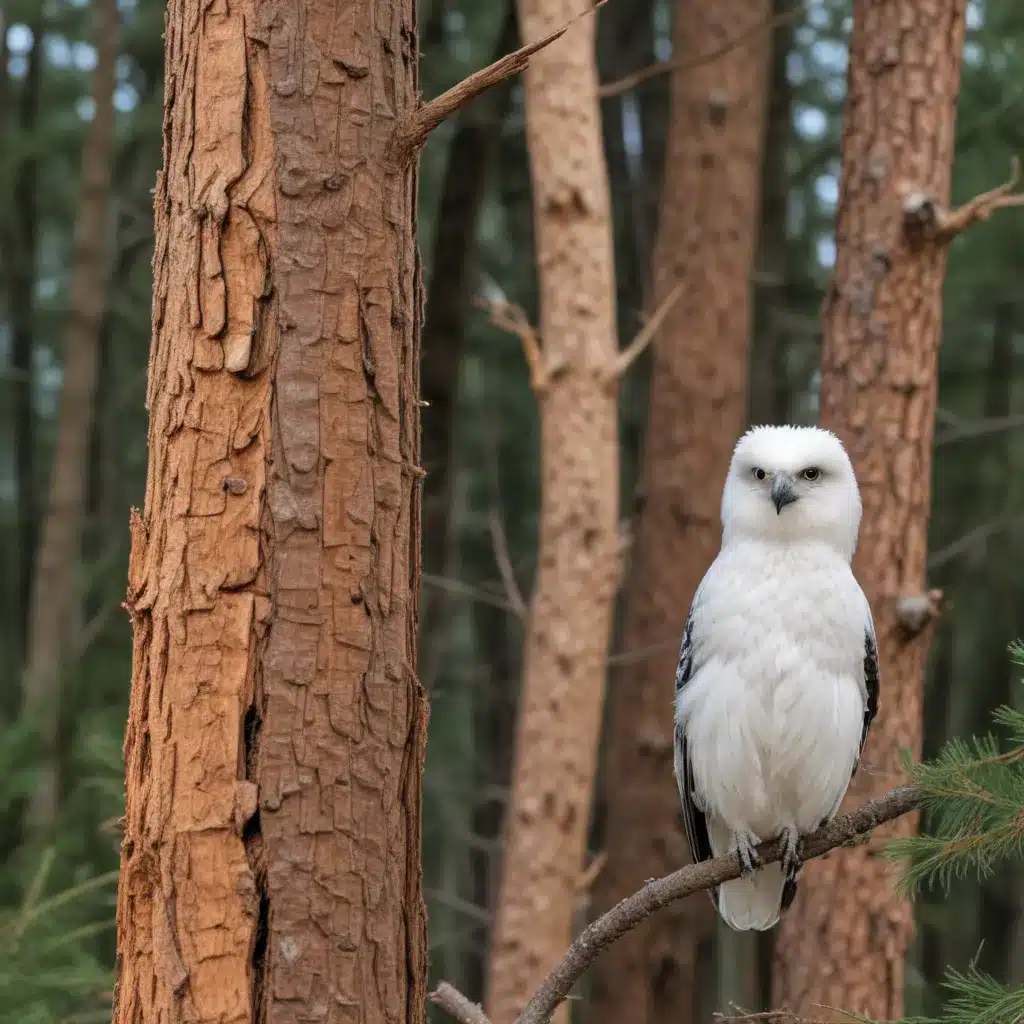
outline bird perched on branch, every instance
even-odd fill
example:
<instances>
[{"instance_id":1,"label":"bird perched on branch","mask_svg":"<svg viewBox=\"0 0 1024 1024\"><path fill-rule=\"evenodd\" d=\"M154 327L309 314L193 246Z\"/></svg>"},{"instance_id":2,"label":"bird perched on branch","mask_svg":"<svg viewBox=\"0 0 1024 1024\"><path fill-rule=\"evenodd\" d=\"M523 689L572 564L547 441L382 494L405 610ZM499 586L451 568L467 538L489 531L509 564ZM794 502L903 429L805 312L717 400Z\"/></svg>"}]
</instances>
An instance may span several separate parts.
<instances>
[{"instance_id":1,"label":"bird perched on branch","mask_svg":"<svg viewBox=\"0 0 1024 1024\"><path fill-rule=\"evenodd\" d=\"M722 495L722 548L697 589L685 626L676 677L674 765L689 846L695 862L737 850L745 873L711 892L720 915L735 930L772 928L795 895L802 837L836 814L854 773L879 702L876 640L870 607L850 568L861 519L861 500L852 464L840 440L824 429L785 426L753 428L738 441ZM759 867L755 845L782 836L786 850L782 862Z\"/></svg>"}]
</instances>

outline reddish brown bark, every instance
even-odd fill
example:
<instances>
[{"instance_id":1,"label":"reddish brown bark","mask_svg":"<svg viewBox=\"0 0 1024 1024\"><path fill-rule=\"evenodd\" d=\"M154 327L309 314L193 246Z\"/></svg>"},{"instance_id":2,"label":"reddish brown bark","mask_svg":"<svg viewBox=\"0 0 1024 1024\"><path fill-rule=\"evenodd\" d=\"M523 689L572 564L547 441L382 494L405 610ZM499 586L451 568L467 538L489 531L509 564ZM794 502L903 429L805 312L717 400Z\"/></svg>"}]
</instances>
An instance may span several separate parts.
<instances>
[{"instance_id":1,"label":"reddish brown bark","mask_svg":"<svg viewBox=\"0 0 1024 1024\"><path fill-rule=\"evenodd\" d=\"M577 881L583 866L600 726L609 630L619 571L616 343L610 202L602 144L594 52L594 17L579 19L563 37L533 58L526 76L526 114L540 278L542 358L530 362L541 408L542 495L539 564L524 653L524 670L511 798L506 817L503 874L491 950L488 984L489 1013L494 1024L510 1023L571 941ZM523 40L536 40L590 8L589 0L518 0Z\"/></svg>"},{"instance_id":2,"label":"reddish brown bark","mask_svg":"<svg viewBox=\"0 0 1024 1024\"><path fill-rule=\"evenodd\" d=\"M366 1024L423 1022L426 946L419 863L420 797L426 707L416 676L419 509L418 333L421 302L414 240L415 170L394 157L393 134L416 100L416 30L412 0L329 6L305 0L171 0L167 19L164 166L157 183L148 479L144 514L133 514L128 606L134 626L133 680L125 748L127 801L118 912L117 1021L297 1022L318 1019Z\"/></svg>"},{"instance_id":3,"label":"reddish brown bark","mask_svg":"<svg viewBox=\"0 0 1024 1024\"><path fill-rule=\"evenodd\" d=\"M62 381L55 451L39 552L32 582L24 695L24 711L38 720L43 750L40 778L28 805L28 823L37 828L50 827L56 819L59 802L59 772L57 743L60 715L59 672L67 666L81 614L79 579L82 535L86 510L88 445L94 411L99 357L99 339L105 303L107 217L112 173L115 114L113 101L120 33L116 0L98 0L95 5L97 62L92 84L94 110L83 148L80 192L73 238L68 323L66 327Z\"/></svg>"},{"instance_id":4,"label":"reddish brown bark","mask_svg":"<svg viewBox=\"0 0 1024 1024\"><path fill-rule=\"evenodd\" d=\"M899 601L924 591L945 245L908 229L903 208L914 191L948 203L965 9L965 0L915 0L897 5L878 0L856 0L849 62L836 273L823 309L824 340L821 421L843 436L855 464L865 507L855 569L872 605L878 636L882 694L879 714L847 799L851 807L893 785L900 775L899 749L920 752L922 689L928 630L911 635L900 622ZM820 1016L813 1004L840 1007L876 1018L901 1017L905 954L913 929L910 907L893 896L894 865L864 847L808 865L777 942L773 1002ZM908 834L916 825L909 816L891 828L889 835Z\"/></svg>"},{"instance_id":5,"label":"reddish brown bark","mask_svg":"<svg viewBox=\"0 0 1024 1024\"><path fill-rule=\"evenodd\" d=\"M632 552L623 644L637 659L614 677L608 717L606 863L594 893L599 910L684 863L687 857L672 769L671 681L686 615L694 590L719 549L719 500L732 448L745 423L750 312L750 279L758 217L768 38L757 34L750 42L709 63L674 74L660 224L653 265L653 302L656 307L679 281L684 288L655 342L644 474L645 501ZM603 959L594 993L594 1017L601 1024L695 1020L697 942L712 928L711 906L706 898L680 903L619 941ZM674 51L685 65L765 21L771 12L769 0L696 3L682 0L677 8Z\"/></svg>"}]
</instances>

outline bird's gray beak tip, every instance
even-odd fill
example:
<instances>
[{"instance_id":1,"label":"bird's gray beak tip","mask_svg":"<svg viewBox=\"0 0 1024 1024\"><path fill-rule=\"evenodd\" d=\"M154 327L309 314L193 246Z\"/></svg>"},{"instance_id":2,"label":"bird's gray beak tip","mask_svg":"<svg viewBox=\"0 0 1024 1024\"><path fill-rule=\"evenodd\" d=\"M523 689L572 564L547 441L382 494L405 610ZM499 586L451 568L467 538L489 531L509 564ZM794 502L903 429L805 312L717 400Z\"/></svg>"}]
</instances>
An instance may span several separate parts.
<instances>
[{"instance_id":1,"label":"bird's gray beak tip","mask_svg":"<svg viewBox=\"0 0 1024 1024\"><path fill-rule=\"evenodd\" d=\"M770 491L770 495L779 516L783 508L797 500L793 479L785 474L780 474L773 479Z\"/></svg>"}]
</instances>

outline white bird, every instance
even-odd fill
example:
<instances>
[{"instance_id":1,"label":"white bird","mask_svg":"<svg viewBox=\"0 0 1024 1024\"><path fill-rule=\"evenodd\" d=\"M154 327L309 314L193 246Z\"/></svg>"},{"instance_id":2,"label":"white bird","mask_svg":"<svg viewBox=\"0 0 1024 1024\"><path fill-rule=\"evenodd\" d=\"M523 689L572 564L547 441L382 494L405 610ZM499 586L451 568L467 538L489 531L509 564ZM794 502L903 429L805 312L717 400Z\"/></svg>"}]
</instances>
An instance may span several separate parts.
<instances>
[{"instance_id":1,"label":"white bird","mask_svg":"<svg viewBox=\"0 0 1024 1024\"><path fill-rule=\"evenodd\" d=\"M861 500L852 464L839 438L821 428L754 427L737 442L723 493L721 549L696 591L685 627L676 677L674 764L688 842L695 862L737 850L745 873L711 893L720 915L735 930L767 930L775 924L795 896L801 837L835 816L854 773L879 702L877 647L870 607L851 570L861 517ZM753 847L781 835L787 843L783 862L760 867Z\"/></svg>"}]
</instances>

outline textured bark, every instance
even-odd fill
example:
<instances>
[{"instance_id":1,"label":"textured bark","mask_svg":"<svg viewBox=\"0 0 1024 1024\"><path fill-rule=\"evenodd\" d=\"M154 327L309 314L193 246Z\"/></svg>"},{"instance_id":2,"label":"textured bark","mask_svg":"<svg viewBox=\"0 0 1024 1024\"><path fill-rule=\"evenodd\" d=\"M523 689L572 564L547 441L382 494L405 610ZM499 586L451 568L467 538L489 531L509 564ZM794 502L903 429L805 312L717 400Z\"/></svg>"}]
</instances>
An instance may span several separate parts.
<instances>
[{"instance_id":1,"label":"textured bark","mask_svg":"<svg viewBox=\"0 0 1024 1024\"><path fill-rule=\"evenodd\" d=\"M583 865L601 719L606 657L619 563L617 528L618 506L617 391L613 372L616 344L611 215L597 95L593 17L585 17L532 61L526 76L526 122L532 174L546 386L540 387L542 490L539 563L526 641L512 793L506 817L504 866L489 967L488 994L490 1017L497 1024L510 1023L570 942L578 877ZM587 0L519 0L520 29L526 42L544 36L590 6Z\"/></svg>"},{"instance_id":2,"label":"textured bark","mask_svg":"<svg viewBox=\"0 0 1024 1024\"><path fill-rule=\"evenodd\" d=\"M600 910L687 860L672 766L671 681L687 611L698 582L717 553L720 535L719 501L732 448L745 423L750 309L749 285L758 219L767 41L764 37L694 70L674 74L660 223L653 264L652 299L655 308L680 280L684 289L655 341L644 473L645 501L632 552L624 631L624 650L649 653L616 675L608 699L606 861L594 893ZM707 899L683 902L616 943L603 962L594 993L594 1017L601 1024L695 1020L696 944L711 931L712 909ZM674 50L684 61L708 52L767 19L769 0L722 0L713 4L682 0L677 8Z\"/></svg>"},{"instance_id":3,"label":"textured bark","mask_svg":"<svg viewBox=\"0 0 1024 1024\"><path fill-rule=\"evenodd\" d=\"M70 651L74 624L81 622L81 599L78 580L86 506L88 447L94 412L99 352L99 335L104 312L107 258L105 247L112 171L115 116L113 100L120 33L117 0L98 0L95 5L97 62L92 84L94 114L84 142L80 188L71 258L69 316L65 337L62 383L55 452L40 547L32 584L24 694L25 712L37 717L43 750L40 778L27 808L29 825L45 829L55 822L59 803L58 737L60 714L59 674Z\"/></svg>"},{"instance_id":4,"label":"textured bark","mask_svg":"<svg viewBox=\"0 0 1024 1024\"><path fill-rule=\"evenodd\" d=\"M944 206L948 202L965 9L965 0L919 0L895 5L884 0L856 0L850 52L837 233L837 267L823 310L822 424L840 433L851 453L865 503L860 543L854 566L875 612L882 684L881 709L847 799L852 806L879 792L900 776L900 748L920 752L923 678L929 629L911 637L900 628L898 599L924 592L945 246L907 231L902 211L907 190L924 192ZM913 929L910 907L893 897L894 865L863 847L812 865L802 874L796 902L784 920L777 945L773 1002L820 1016L812 1004L840 1007L876 1018L901 1017L905 954ZM907 834L917 826L914 818L905 818L888 834Z\"/></svg>"},{"instance_id":5,"label":"textured bark","mask_svg":"<svg viewBox=\"0 0 1024 1024\"><path fill-rule=\"evenodd\" d=\"M128 602L134 628L132 695L125 744L127 800L118 911L118 961L114 1021L296 1024L314 1019L355 1024L423 1024L426 951L419 859L421 782L427 708L416 677L419 520L418 343L420 301L414 237L415 171L390 156L394 130L416 97L416 31L412 0L333 5L303 0L171 0L167 19L164 165L157 185L148 477L144 515L133 514Z\"/></svg>"}]
</instances>

